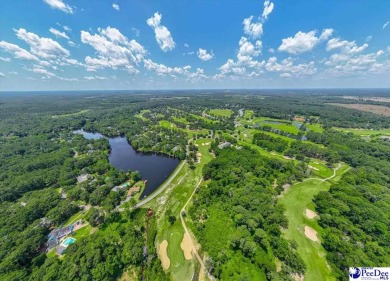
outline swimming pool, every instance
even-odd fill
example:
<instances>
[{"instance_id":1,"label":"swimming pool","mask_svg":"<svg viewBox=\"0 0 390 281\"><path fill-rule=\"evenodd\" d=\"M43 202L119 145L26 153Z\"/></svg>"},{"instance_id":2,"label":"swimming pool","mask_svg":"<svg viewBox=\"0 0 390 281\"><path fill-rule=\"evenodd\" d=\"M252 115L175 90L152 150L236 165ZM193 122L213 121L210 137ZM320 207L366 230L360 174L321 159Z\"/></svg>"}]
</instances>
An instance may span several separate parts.
<instances>
[{"instance_id":1,"label":"swimming pool","mask_svg":"<svg viewBox=\"0 0 390 281\"><path fill-rule=\"evenodd\" d=\"M72 244L76 241L76 239L71 237L69 237L65 239L61 244L62 246L67 247Z\"/></svg>"}]
</instances>

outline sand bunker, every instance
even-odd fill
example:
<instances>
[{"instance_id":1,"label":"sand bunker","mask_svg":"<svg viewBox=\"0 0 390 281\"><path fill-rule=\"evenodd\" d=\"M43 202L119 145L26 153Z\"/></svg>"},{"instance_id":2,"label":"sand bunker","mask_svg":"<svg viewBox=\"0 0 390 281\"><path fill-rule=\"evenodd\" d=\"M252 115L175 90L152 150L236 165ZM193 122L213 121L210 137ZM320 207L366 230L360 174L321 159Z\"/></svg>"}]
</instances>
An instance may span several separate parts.
<instances>
[{"instance_id":1,"label":"sand bunker","mask_svg":"<svg viewBox=\"0 0 390 281\"><path fill-rule=\"evenodd\" d=\"M163 241L160 245L158 253L160 257L162 265L162 266L166 271L170 266L170 260L167 254L167 250L168 244L167 240L163 240Z\"/></svg>"},{"instance_id":2,"label":"sand bunker","mask_svg":"<svg viewBox=\"0 0 390 281\"><path fill-rule=\"evenodd\" d=\"M308 226L305 226L305 233L306 237L307 237L311 240L316 242L317 240L318 242L317 232L312 228Z\"/></svg>"},{"instance_id":3,"label":"sand bunker","mask_svg":"<svg viewBox=\"0 0 390 281\"><path fill-rule=\"evenodd\" d=\"M295 159L288 156L283 156L284 159L290 160L294 160Z\"/></svg>"},{"instance_id":4,"label":"sand bunker","mask_svg":"<svg viewBox=\"0 0 390 281\"><path fill-rule=\"evenodd\" d=\"M319 169L310 165L308 165L309 168L314 170L319 171Z\"/></svg>"},{"instance_id":5,"label":"sand bunker","mask_svg":"<svg viewBox=\"0 0 390 281\"><path fill-rule=\"evenodd\" d=\"M191 260L192 258L191 240L188 233L184 233L182 242L181 242L180 246L183 251L185 259L187 260Z\"/></svg>"},{"instance_id":6,"label":"sand bunker","mask_svg":"<svg viewBox=\"0 0 390 281\"><path fill-rule=\"evenodd\" d=\"M307 209L305 211L306 216L310 219L312 219L316 217L317 217L317 215L314 211Z\"/></svg>"},{"instance_id":7,"label":"sand bunker","mask_svg":"<svg viewBox=\"0 0 390 281\"><path fill-rule=\"evenodd\" d=\"M196 155L197 157L201 157L202 155L199 151Z\"/></svg>"}]
</instances>

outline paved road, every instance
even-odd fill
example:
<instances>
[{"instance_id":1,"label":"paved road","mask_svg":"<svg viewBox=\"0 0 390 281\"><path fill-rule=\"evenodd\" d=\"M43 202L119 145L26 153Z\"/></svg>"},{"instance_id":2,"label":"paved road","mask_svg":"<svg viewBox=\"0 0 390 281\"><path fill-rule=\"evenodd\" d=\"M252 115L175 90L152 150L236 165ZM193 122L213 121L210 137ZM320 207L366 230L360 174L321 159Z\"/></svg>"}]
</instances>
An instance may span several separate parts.
<instances>
[{"instance_id":1,"label":"paved road","mask_svg":"<svg viewBox=\"0 0 390 281\"><path fill-rule=\"evenodd\" d=\"M157 196L163 192L172 182L176 177L185 165L186 161L183 161L180 165L178 169L175 170L175 171L164 184L160 187L153 193L149 196L144 199L135 205L135 208L137 208L141 207L146 204L152 200Z\"/></svg>"}]
</instances>

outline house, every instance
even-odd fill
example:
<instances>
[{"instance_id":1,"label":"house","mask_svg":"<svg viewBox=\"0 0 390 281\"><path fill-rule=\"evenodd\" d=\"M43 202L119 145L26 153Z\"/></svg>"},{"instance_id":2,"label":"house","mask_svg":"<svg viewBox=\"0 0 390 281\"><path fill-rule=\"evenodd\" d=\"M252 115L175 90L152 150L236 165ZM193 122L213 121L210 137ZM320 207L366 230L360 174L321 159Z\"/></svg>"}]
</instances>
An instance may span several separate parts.
<instances>
[{"instance_id":1,"label":"house","mask_svg":"<svg viewBox=\"0 0 390 281\"><path fill-rule=\"evenodd\" d=\"M125 187L123 186L116 186L112 188L111 191L117 192L121 189Z\"/></svg>"},{"instance_id":2,"label":"house","mask_svg":"<svg viewBox=\"0 0 390 281\"><path fill-rule=\"evenodd\" d=\"M131 196L135 193L138 193L140 191L141 187L139 186L134 186L136 187L131 187L128 192L127 196Z\"/></svg>"},{"instance_id":3,"label":"house","mask_svg":"<svg viewBox=\"0 0 390 281\"><path fill-rule=\"evenodd\" d=\"M232 144L229 142L225 142L219 145L218 146L219 149L222 149L226 147L230 147Z\"/></svg>"},{"instance_id":4,"label":"house","mask_svg":"<svg viewBox=\"0 0 390 281\"><path fill-rule=\"evenodd\" d=\"M48 240L47 244L49 250L50 249L58 245L61 238L73 232L74 225L70 225L59 229L55 229L50 232L48 236Z\"/></svg>"}]
</instances>

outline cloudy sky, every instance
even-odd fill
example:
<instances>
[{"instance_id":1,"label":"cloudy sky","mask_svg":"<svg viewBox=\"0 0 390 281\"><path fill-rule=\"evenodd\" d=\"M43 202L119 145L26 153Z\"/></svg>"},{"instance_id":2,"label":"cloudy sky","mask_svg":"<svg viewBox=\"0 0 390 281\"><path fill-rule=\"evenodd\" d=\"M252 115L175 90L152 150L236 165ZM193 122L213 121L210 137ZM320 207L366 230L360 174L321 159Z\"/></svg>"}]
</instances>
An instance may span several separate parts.
<instances>
[{"instance_id":1,"label":"cloudy sky","mask_svg":"<svg viewBox=\"0 0 390 281\"><path fill-rule=\"evenodd\" d=\"M152 0L1 0L0 5L0 91L19 90L158 89L235 88L300 88L323 87L390 87L390 1L380 0L294 0L178 0L164 1Z\"/></svg>"}]
</instances>

